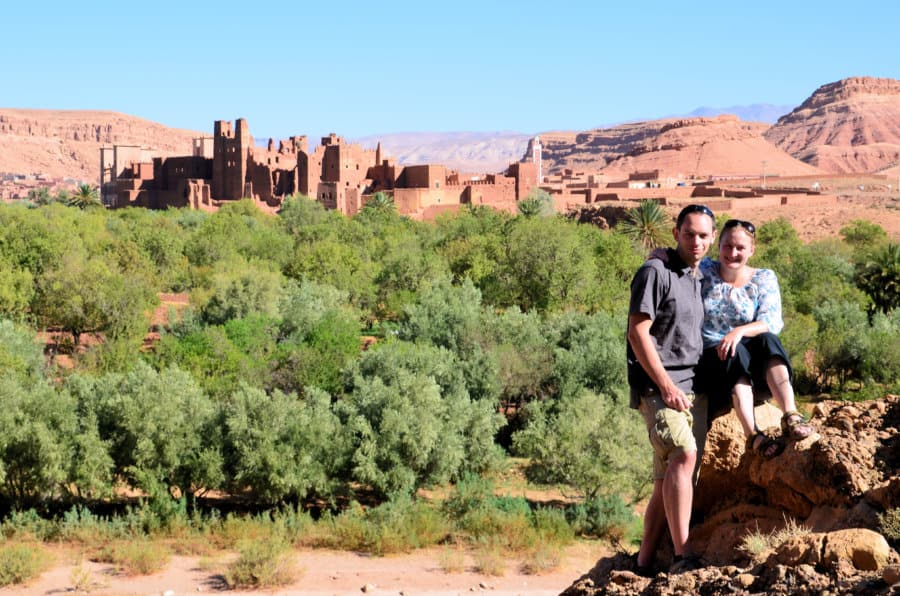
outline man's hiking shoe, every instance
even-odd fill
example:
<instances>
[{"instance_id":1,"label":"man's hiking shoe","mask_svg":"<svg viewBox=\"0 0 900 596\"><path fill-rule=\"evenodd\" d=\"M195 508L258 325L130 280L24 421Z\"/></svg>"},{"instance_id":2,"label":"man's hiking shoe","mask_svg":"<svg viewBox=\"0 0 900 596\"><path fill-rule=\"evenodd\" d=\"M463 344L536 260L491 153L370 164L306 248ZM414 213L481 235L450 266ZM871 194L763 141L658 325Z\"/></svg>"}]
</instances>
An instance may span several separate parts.
<instances>
[{"instance_id":1,"label":"man's hiking shoe","mask_svg":"<svg viewBox=\"0 0 900 596\"><path fill-rule=\"evenodd\" d=\"M636 553L631 556L632 567L631 571L637 575L644 578L654 578L656 574L653 564L644 566L638 564L638 555Z\"/></svg>"},{"instance_id":2,"label":"man's hiking shoe","mask_svg":"<svg viewBox=\"0 0 900 596\"><path fill-rule=\"evenodd\" d=\"M685 555L686 556L677 555L674 557L673 562L669 569L669 574L678 574L692 571L703 568L707 566L700 556L695 554Z\"/></svg>"}]
</instances>

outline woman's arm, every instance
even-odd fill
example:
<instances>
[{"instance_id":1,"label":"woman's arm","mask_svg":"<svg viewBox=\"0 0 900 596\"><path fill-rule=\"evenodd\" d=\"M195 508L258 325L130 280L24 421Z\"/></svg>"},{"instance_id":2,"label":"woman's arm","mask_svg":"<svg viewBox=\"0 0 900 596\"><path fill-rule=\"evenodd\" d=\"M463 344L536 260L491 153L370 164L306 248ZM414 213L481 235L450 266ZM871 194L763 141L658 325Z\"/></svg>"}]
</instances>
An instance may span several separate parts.
<instances>
[{"instance_id":1,"label":"woman's arm","mask_svg":"<svg viewBox=\"0 0 900 596\"><path fill-rule=\"evenodd\" d=\"M743 337L752 337L769 332L776 334L782 330L783 324L780 291L777 279L773 271L766 269L759 269L753 276L752 283L757 289L755 321L734 328L725 335L717 347L717 353L722 360L734 355L737 346Z\"/></svg>"},{"instance_id":2,"label":"woman's arm","mask_svg":"<svg viewBox=\"0 0 900 596\"><path fill-rule=\"evenodd\" d=\"M723 360L735 355L736 347L744 337L753 337L770 331L767 323L763 321L757 320L747 324L735 327L725 335L716 348L719 358Z\"/></svg>"},{"instance_id":3,"label":"woman's arm","mask_svg":"<svg viewBox=\"0 0 900 596\"><path fill-rule=\"evenodd\" d=\"M769 331L774 334L780 333L784 326L782 314L782 306L778 281L774 272L767 269L760 269L754 277L758 291L757 308L755 320L763 322L767 325Z\"/></svg>"}]
</instances>

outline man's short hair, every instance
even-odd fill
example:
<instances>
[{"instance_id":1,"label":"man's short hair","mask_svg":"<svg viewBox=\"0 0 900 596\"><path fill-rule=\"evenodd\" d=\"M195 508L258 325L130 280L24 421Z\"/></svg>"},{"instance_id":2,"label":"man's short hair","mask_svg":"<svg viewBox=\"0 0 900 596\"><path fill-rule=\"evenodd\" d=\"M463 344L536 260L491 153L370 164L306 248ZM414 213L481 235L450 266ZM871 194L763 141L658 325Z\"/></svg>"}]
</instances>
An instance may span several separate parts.
<instances>
[{"instance_id":1,"label":"man's short hair","mask_svg":"<svg viewBox=\"0 0 900 596\"><path fill-rule=\"evenodd\" d=\"M711 209L705 205L697 204L692 204L683 208L677 216L676 225L679 230L688 214L699 213L707 215L712 219L713 227L715 227L716 223L715 217Z\"/></svg>"}]
</instances>

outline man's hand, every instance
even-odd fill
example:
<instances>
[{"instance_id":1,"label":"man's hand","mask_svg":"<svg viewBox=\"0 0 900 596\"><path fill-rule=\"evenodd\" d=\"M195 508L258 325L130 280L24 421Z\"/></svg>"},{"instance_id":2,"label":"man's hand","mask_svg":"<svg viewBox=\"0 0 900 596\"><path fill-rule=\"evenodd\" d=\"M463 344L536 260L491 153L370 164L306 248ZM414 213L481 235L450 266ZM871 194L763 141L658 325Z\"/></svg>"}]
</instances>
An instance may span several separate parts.
<instances>
[{"instance_id":1,"label":"man's hand","mask_svg":"<svg viewBox=\"0 0 900 596\"><path fill-rule=\"evenodd\" d=\"M676 386L672 385L664 389L661 389L661 397L664 403L669 407L678 411L685 411L691 408L692 403L685 393Z\"/></svg>"},{"instance_id":2,"label":"man's hand","mask_svg":"<svg viewBox=\"0 0 900 596\"><path fill-rule=\"evenodd\" d=\"M681 411L685 411L691 407L691 402L682 390L677 387L662 364L653 339L650 333L652 321L648 315L641 313L629 315L628 340L637 359L643 368L660 390L660 397L668 407Z\"/></svg>"}]
</instances>

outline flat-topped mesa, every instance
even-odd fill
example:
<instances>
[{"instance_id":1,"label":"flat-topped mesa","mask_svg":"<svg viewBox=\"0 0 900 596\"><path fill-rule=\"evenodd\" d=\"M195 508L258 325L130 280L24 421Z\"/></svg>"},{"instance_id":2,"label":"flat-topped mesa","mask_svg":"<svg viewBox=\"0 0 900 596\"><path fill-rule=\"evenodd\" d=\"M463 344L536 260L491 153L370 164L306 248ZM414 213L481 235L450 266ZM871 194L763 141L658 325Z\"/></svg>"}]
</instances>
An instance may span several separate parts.
<instances>
[{"instance_id":1,"label":"flat-topped mesa","mask_svg":"<svg viewBox=\"0 0 900 596\"><path fill-rule=\"evenodd\" d=\"M724 114L714 117L700 117L684 118L671 121L666 124L660 129L659 134L675 129L696 126L704 126L721 124L726 123L740 123L741 121L736 115L728 114Z\"/></svg>"},{"instance_id":2,"label":"flat-topped mesa","mask_svg":"<svg viewBox=\"0 0 900 596\"><path fill-rule=\"evenodd\" d=\"M765 134L767 139L800 160L833 173L861 173L878 171L900 162L900 80L866 77L855 77L823 85L792 112L782 117Z\"/></svg>"},{"instance_id":3,"label":"flat-topped mesa","mask_svg":"<svg viewBox=\"0 0 900 596\"><path fill-rule=\"evenodd\" d=\"M819 88L799 106L789 114L782 117L779 122L797 112L817 109L825 105L849 99L863 95L900 95L900 80L886 78L864 77L852 77L823 85Z\"/></svg>"}]
</instances>

